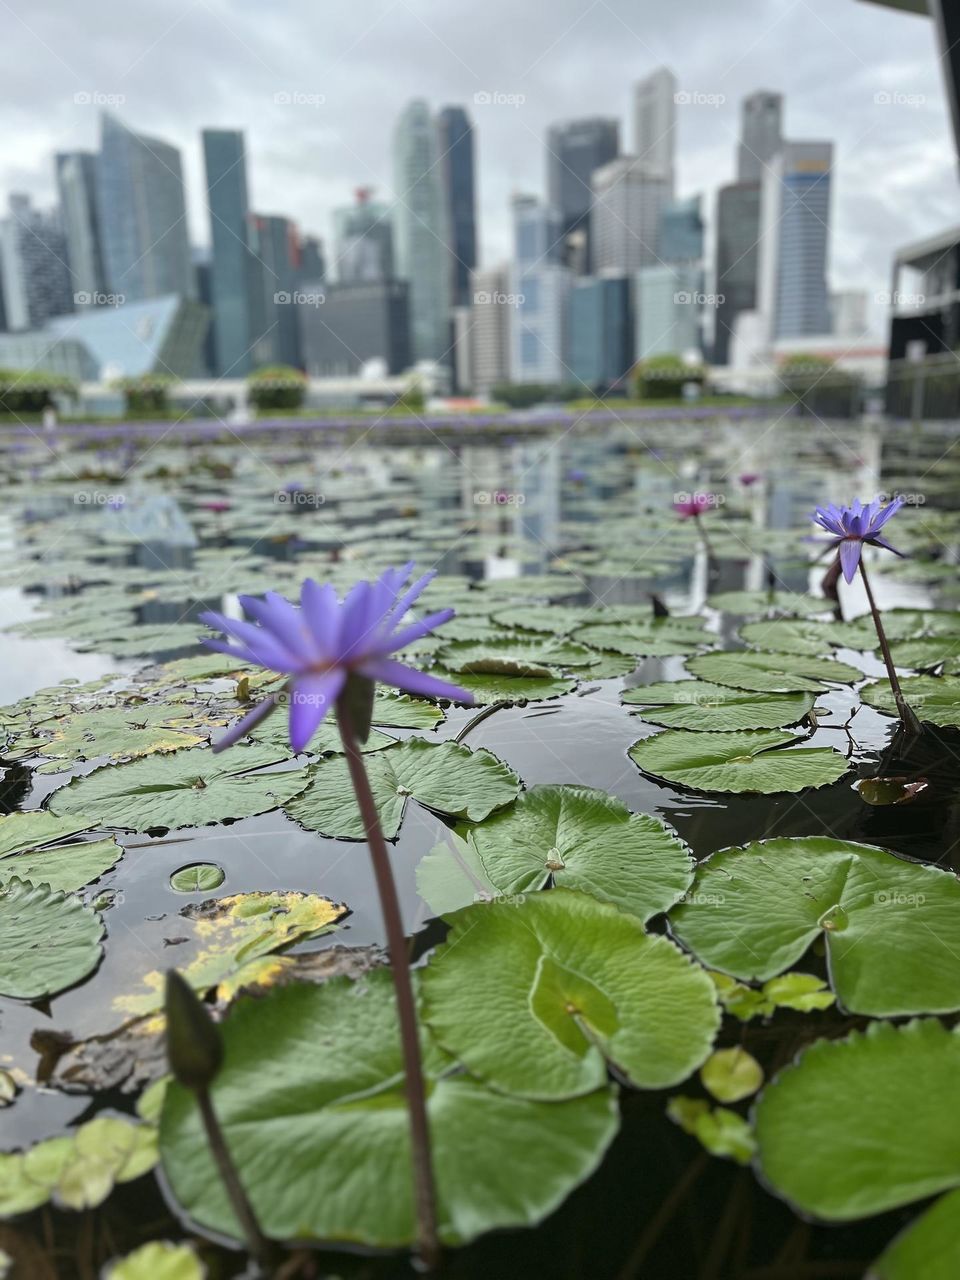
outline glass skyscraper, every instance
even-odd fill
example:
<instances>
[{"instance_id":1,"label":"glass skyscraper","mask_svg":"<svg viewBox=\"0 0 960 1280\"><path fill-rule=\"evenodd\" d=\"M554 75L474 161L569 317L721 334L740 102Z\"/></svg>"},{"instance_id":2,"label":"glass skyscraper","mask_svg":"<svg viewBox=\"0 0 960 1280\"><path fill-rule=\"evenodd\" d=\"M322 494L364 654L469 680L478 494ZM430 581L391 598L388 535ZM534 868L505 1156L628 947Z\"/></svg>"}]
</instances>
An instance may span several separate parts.
<instances>
[{"instance_id":1,"label":"glass skyscraper","mask_svg":"<svg viewBox=\"0 0 960 1280\"><path fill-rule=\"evenodd\" d=\"M218 376L243 377L252 367L252 344L256 335L253 323L254 271L258 265L251 251L251 232L243 135L240 131L207 129L202 132L202 139L211 234L210 295L213 314L214 369Z\"/></svg>"},{"instance_id":2,"label":"glass skyscraper","mask_svg":"<svg viewBox=\"0 0 960 1280\"><path fill-rule=\"evenodd\" d=\"M467 305L470 297L470 273L476 267L477 257L474 140L472 124L462 106L447 106L439 112L437 118L439 162L449 222L451 261L451 301L453 306Z\"/></svg>"},{"instance_id":3,"label":"glass skyscraper","mask_svg":"<svg viewBox=\"0 0 960 1280\"><path fill-rule=\"evenodd\" d=\"M442 360L450 345L449 315L450 309L450 236L439 162L437 129L427 104L421 100L412 100L402 113L395 128L393 143L395 209L394 216L396 267L398 276L409 281L413 358L417 360Z\"/></svg>"},{"instance_id":4,"label":"glass skyscraper","mask_svg":"<svg viewBox=\"0 0 960 1280\"><path fill-rule=\"evenodd\" d=\"M101 148L97 161L97 206L108 291L123 296L127 302L174 294L189 298L195 297L195 283L190 254L180 153L173 145L130 131L120 121L105 113L102 118Z\"/></svg>"},{"instance_id":5,"label":"glass skyscraper","mask_svg":"<svg viewBox=\"0 0 960 1280\"><path fill-rule=\"evenodd\" d=\"M395 278L392 212L387 204L372 199L370 189L358 188L354 205L335 209L333 215L334 229L335 275L338 282L343 284L384 282Z\"/></svg>"},{"instance_id":6,"label":"glass skyscraper","mask_svg":"<svg viewBox=\"0 0 960 1280\"><path fill-rule=\"evenodd\" d=\"M586 267L590 264L589 234L589 216L592 199L591 178L594 171L616 158L620 148L620 128L618 120L598 117L558 123L550 127L547 136L547 182L548 202L559 212L562 234L566 236L582 228L587 232Z\"/></svg>"},{"instance_id":7,"label":"glass skyscraper","mask_svg":"<svg viewBox=\"0 0 960 1280\"><path fill-rule=\"evenodd\" d=\"M72 290L76 307L95 305L107 291L103 263L96 193L96 155L91 152L57 153L54 160L62 223L66 238Z\"/></svg>"}]
</instances>

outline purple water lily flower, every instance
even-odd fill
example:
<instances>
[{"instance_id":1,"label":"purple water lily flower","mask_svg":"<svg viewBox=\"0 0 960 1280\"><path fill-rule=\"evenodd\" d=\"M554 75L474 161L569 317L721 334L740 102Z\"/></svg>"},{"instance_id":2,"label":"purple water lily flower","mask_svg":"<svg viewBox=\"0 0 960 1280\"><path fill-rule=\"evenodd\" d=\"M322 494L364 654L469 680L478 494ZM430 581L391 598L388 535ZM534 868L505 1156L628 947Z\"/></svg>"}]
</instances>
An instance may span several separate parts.
<instances>
[{"instance_id":1,"label":"purple water lily flower","mask_svg":"<svg viewBox=\"0 0 960 1280\"><path fill-rule=\"evenodd\" d=\"M901 557L903 555L879 534L887 522L904 505L904 498L898 497L884 507L878 499L865 505L857 500L850 506L838 507L833 504L817 508L813 518L819 526L834 536L835 540L829 545L833 548L838 548L843 575L848 584L852 581L860 562L862 548L865 543L882 547Z\"/></svg>"},{"instance_id":2,"label":"purple water lily flower","mask_svg":"<svg viewBox=\"0 0 960 1280\"><path fill-rule=\"evenodd\" d=\"M303 751L330 708L334 706L350 676L356 675L416 694L473 703L470 692L407 666L390 657L455 616L452 607L402 626L405 615L435 575L433 570L407 586L414 564L388 570L375 582L361 581L340 601L332 584L321 585L308 578L302 585L299 606L277 593L268 591L263 599L240 595L239 601L257 624L210 612L199 615L202 622L233 640L203 639L206 647L289 676L285 696L277 693L263 701L228 731L213 749L219 751L239 740L283 701L288 699L290 744L297 753Z\"/></svg>"}]
</instances>

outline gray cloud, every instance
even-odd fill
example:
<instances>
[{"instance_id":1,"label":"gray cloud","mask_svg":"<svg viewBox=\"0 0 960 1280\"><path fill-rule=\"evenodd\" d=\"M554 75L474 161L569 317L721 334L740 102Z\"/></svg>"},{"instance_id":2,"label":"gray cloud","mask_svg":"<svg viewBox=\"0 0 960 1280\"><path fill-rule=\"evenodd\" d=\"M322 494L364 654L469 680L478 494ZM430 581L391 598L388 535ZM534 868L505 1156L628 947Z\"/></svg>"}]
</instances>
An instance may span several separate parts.
<instances>
[{"instance_id":1,"label":"gray cloud","mask_svg":"<svg viewBox=\"0 0 960 1280\"><path fill-rule=\"evenodd\" d=\"M884 290L894 247L957 221L957 175L932 24L851 0L689 0L673 5L644 0L556 0L550 5L491 0L477 6L460 0L290 0L270 7L244 0L89 0L47 0L41 9L15 0L16 10L4 4L6 39L0 56L6 125L0 168L0 190L25 189L42 199L52 197L52 150L97 145L97 106L75 104L76 92L124 96L116 113L134 128L172 141L184 151L193 241L208 240L198 133L204 124L245 128L253 203L258 210L291 213L305 230L328 235L330 210L363 184L390 192L390 138L395 118L410 96L467 104L477 125L482 252L487 263L508 253L508 200L514 189L543 189L545 128L556 119L586 114L619 115L630 145L630 85L661 62L672 66L685 90L725 97L719 106L685 106L679 110L679 174L682 194L704 190L711 213L714 190L733 176L739 97L761 86L786 94L788 135L832 138L836 142L834 283ZM473 105L482 90L523 97L520 105ZM284 105L274 100L283 91L308 100Z\"/></svg>"}]
</instances>

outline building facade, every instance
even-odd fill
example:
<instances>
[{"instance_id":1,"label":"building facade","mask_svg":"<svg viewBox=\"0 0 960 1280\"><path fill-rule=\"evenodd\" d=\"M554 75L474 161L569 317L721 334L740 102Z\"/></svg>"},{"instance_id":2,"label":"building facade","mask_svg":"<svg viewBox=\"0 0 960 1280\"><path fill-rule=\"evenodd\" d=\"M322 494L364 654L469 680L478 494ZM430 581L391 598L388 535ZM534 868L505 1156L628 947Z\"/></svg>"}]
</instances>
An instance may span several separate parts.
<instances>
[{"instance_id":1,"label":"building facade","mask_svg":"<svg viewBox=\"0 0 960 1280\"><path fill-rule=\"evenodd\" d=\"M490 270L476 270L471 273L471 325L470 329L472 390L479 396L488 396L494 386L509 381L510 323L513 310L509 296L510 272L508 267L501 266Z\"/></svg>"},{"instance_id":2,"label":"building facade","mask_svg":"<svg viewBox=\"0 0 960 1280\"><path fill-rule=\"evenodd\" d=\"M592 201L591 179L594 172L617 157L620 150L620 125L617 119L596 117L557 123L549 128L547 136L547 200L559 215L561 236L569 237L579 230L584 231L583 271L590 271L590 212ZM567 265L573 265L569 250L566 255Z\"/></svg>"},{"instance_id":3,"label":"building facade","mask_svg":"<svg viewBox=\"0 0 960 1280\"><path fill-rule=\"evenodd\" d=\"M593 201L591 212L591 229L594 271L611 271L632 277L641 267L660 261L660 244L663 213L671 198L671 184L666 177L650 168L639 156L627 156L616 159L595 172L592 179Z\"/></svg>"},{"instance_id":4,"label":"building facade","mask_svg":"<svg viewBox=\"0 0 960 1280\"><path fill-rule=\"evenodd\" d=\"M447 106L439 112L437 118L439 165L448 220L451 258L450 268L451 306L460 307L468 304L470 292L470 275L477 263L477 249L474 130L465 110L458 106Z\"/></svg>"},{"instance_id":5,"label":"building facade","mask_svg":"<svg viewBox=\"0 0 960 1280\"><path fill-rule=\"evenodd\" d=\"M632 366L634 359L634 347L631 284L628 278L623 276L583 277L573 282L569 298L569 362L572 379L591 391L602 394L622 381Z\"/></svg>"},{"instance_id":6,"label":"building facade","mask_svg":"<svg viewBox=\"0 0 960 1280\"><path fill-rule=\"evenodd\" d=\"M741 103L741 122L737 169L739 183L751 183L761 181L765 168L778 154L783 143L782 132L783 98L781 94L760 90L744 98Z\"/></svg>"},{"instance_id":7,"label":"building facade","mask_svg":"<svg viewBox=\"0 0 960 1280\"><path fill-rule=\"evenodd\" d=\"M133 132L109 114L103 114L101 132L101 147L97 159L97 206L107 289L129 302L174 294L189 298L194 296L194 278L191 263L180 152L170 144Z\"/></svg>"},{"instance_id":8,"label":"building facade","mask_svg":"<svg viewBox=\"0 0 960 1280\"><path fill-rule=\"evenodd\" d=\"M730 362L731 346L738 316L755 310L758 304L758 277L761 195L760 182L729 184L718 191L716 211L715 266L714 286L717 297L713 357L715 364L726 365Z\"/></svg>"},{"instance_id":9,"label":"building facade","mask_svg":"<svg viewBox=\"0 0 960 1280\"><path fill-rule=\"evenodd\" d=\"M300 365L298 309L309 304L299 299L299 246L296 226L290 219L279 215L252 214L251 218L253 254L256 262L253 309L252 368L277 363L296 367Z\"/></svg>"},{"instance_id":10,"label":"building facade","mask_svg":"<svg viewBox=\"0 0 960 1280\"><path fill-rule=\"evenodd\" d=\"M333 274L340 284L382 282L395 278L394 243L391 208L385 203L373 200L370 188L357 188L354 204L336 209L333 215L335 260Z\"/></svg>"},{"instance_id":11,"label":"building facade","mask_svg":"<svg viewBox=\"0 0 960 1280\"><path fill-rule=\"evenodd\" d=\"M701 272L695 264L658 265L643 267L636 280L637 300L635 327L635 350L637 359L666 354L681 356L693 355L700 357L702 350L702 307L700 302Z\"/></svg>"},{"instance_id":12,"label":"building facade","mask_svg":"<svg viewBox=\"0 0 960 1280\"><path fill-rule=\"evenodd\" d=\"M322 306L301 305L290 309L299 324L299 342L305 371L311 377L341 377L359 374L369 362L382 362L387 374L402 373L411 366L409 307L409 289L407 281L379 281L325 285Z\"/></svg>"},{"instance_id":13,"label":"building facade","mask_svg":"<svg viewBox=\"0 0 960 1280\"><path fill-rule=\"evenodd\" d=\"M56 153L55 170L61 218L65 236L74 304L78 308L95 305L107 293L102 254L96 192L96 157L93 152Z\"/></svg>"},{"instance_id":14,"label":"building facade","mask_svg":"<svg viewBox=\"0 0 960 1280\"><path fill-rule=\"evenodd\" d=\"M661 67L637 83L634 89L634 153L650 174L664 180L668 187L668 199L673 197L675 178L677 82L675 75L667 68Z\"/></svg>"},{"instance_id":15,"label":"building facade","mask_svg":"<svg viewBox=\"0 0 960 1280\"><path fill-rule=\"evenodd\" d=\"M571 271L560 262L561 244L558 234L559 220L557 212L533 196L519 195L513 199L514 255L507 305L511 307L510 332L510 377L513 382L539 383L558 386L572 381L567 362L568 297L573 277Z\"/></svg>"},{"instance_id":16,"label":"building facade","mask_svg":"<svg viewBox=\"0 0 960 1280\"><path fill-rule=\"evenodd\" d=\"M663 261L671 263L688 262L702 262L704 255L704 223L701 211L701 195L695 195L684 200L674 201L664 207L661 222L659 254Z\"/></svg>"},{"instance_id":17,"label":"building facade","mask_svg":"<svg viewBox=\"0 0 960 1280\"><path fill-rule=\"evenodd\" d=\"M785 142L780 153L766 169L761 190L759 285L759 307L770 344L783 339L828 334L830 330L829 292L827 283L833 146L829 141Z\"/></svg>"},{"instance_id":18,"label":"building facade","mask_svg":"<svg viewBox=\"0 0 960 1280\"><path fill-rule=\"evenodd\" d=\"M213 371L219 376L243 377L252 367L254 341L257 336L254 325L255 273L259 266L252 252L244 140L241 131L208 129L202 132L202 137L212 250L210 269L210 301L212 312Z\"/></svg>"},{"instance_id":19,"label":"building facade","mask_svg":"<svg viewBox=\"0 0 960 1280\"><path fill-rule=\"evenodd\" d=\"M395 204L394 222L397 275L409 283L413 355L415 360L442 360L449 348L450 274L450 236L439 163L436 126L426 102L415 99L405 108L396 125L393 142Z\"/></svg>"},{"instance_id":20,"label":"building facade","mask_svg":"<svg viewBox=\"0 0 960 1280\"><path fill-rule=\"evenodd\" d=\"M12 332L36 330L50 319L73 311L74 304L66 238L57 212L35 209L27 195L13 193L9 196L7 216L0 221L0 277L2 281L6 327Z\"/></svg>"}]
</instances>

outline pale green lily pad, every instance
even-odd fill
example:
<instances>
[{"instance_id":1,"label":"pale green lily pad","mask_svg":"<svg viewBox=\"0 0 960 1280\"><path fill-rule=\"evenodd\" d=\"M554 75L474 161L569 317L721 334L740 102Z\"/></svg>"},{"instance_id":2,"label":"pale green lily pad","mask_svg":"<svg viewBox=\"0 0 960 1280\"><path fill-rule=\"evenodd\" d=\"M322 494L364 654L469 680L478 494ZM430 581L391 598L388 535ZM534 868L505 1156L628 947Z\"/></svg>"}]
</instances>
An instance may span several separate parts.
<instances>
[{"instance_id":1,"label":"pale green lily pad","mask_svg":"<svg viewBox=\"0 0 960 1280\"><path fill-rule=\"evenodd\" d=\"M173 752L197 745L207 739L208 731L197 733L185 708L146 704L135 707L116 707L79 712L51 720L41 720L33 725L34 733L28 744L33 754L44 756L51 761L43 772L65 771L76 761L108 756L115 760L135 758L161 752ZM15 751L20 745L20 740L14 740Z\"/></svg>"},{"instance_id":2,"label":"pale green lily pad","mask_svg":"<svg viewBox=\"0 0 960 1280\"><path fill-rule=\"evenodd\" d=\"M793 619L780 618L746 623L738 629L740 636L751 648L795 655L821 656L830 645L830 624Z\"/></svg>"},{"instance_id":3,"label":"pale green lily pad","mask_svg":"<svg viewBox=\"0 0 960 1280\"><path fill-rule=\"evenodd\" d=\"M700 1069L700 1079L705 1089L718 1101L725 1103L737 1102L756 1093L764 1082L764 1070L752 1055L741 1047L716 1050Z\"/></svg>"},{"instance_id":4,"label":"pale green lily pad","mask_svg":"<svg viewBox=\"0 0 960 1280\"><path fill-rule=\"evenodd\" d=\"M793 654L746 651L727 651L696 655L686 661L687 671L698 677L735 688L760 692L822 692L829 683L852 683L862 679L863 673L857 669L834 659Z\"/></svg>"},{"instance_id":5,"label":"pale green lily pad","mask_svg":"<svg viewBox=\"0 0 960 1280\"><path fill-rule=\"evenodd\" d=\"M242 1180L246 1181L261 1227L273 1238L319 1239L388 1248L410 1244L415 1233L410 1171L409 1132L392 983L382 970L355 984L337 978L321 986L297 984L273 991L267 999L239 1001L223 1025L226 1062L213 1088L214 1103ZM453 1072L446 1057L428 1046L425 1063L440 1233L446 1244L461 1244L490 1229L533 1225L555 1209L596 1168L620 1125L615 1091L603 1086L589 1095L559 1103L538 1103L497 1093L464 1074ZM193 1097L172 1083L163 1106L161 1145L165 1174L182 1209L203 1227L238 1237L239 1230L211 1161ZM317 1156L336 1151L336 1160Z\"/></svg>"},{"instance_id":6,"label":"pale green lily pad","mask_svg":"<svg viewBox=\"0 0 960 1280\"><path fill-rule=\"evenodd\" d=\"M631 687L624 692L622 700L625 705L645 707L642 717L645 721L665 727L698 731L728 731L777 728L798 723L812 711L815 699L811 693L789 693L769 694L745 691L697 679L667 682Z\"/></svg>"},{"instance_id":7,"label":"pale green lily pad","mask_svg":"<svg viewBox=\"0 0 960 1280\"><path fill-rule=\"evenodd\" d=\"M518 673L535 675L545 668L549 672L574 667L588 666L596 656L593 650L566 638L510 638L506 640L477 642L462 641L445 644L438 652L438 661L448 670L459 673L476 674L494 673L496 667L505 671L510 667L516 667Z\"/></svg>"},{"instance_id":8,"label":"pale green lily pad","mask_svg":"<svg viewBox=\"0 0 960 1280\"><path fill-rule=\"evenodd\" d=\"M542 667L542 675L528 675L516 674L517 669L483 673L471 672L455 672L439 666L430 668L430 674L461 687L470 693L476 705L488 705L495 703L516 704L551 699L573 691L576 687L576 679L557 676L550 670Z\"/></svg>"},{"instance_id":9,"label":"pale green lily pad","mask_svg":"<svg viewBox=\"0 0 960 1280\"><path fill-rule=\"evenodd\" d=\"M572 635L575 640L597 649L611 651L635 657L662 657L688 654L709 639L703 632L704 619L667 619L642 622L592 622L578 628Z\"/></svg>"},{"instance_id":10,"label":"pale green lily pad","mask_svg":"<svg viewBox=\"0 0 960 1280\"><path fill-rule=\"evenodd\" d=\"M840 1041L818 1040L766 1087L756 1105L754 1119L759 1150L758 1165L765 1182L800 1211L830 1221L847 1221L878 1213L960 1186L960 1036L932 1018L901 1025L878 1021Z\"/></svg>"},{"instance_id":11,"label":"pale green lily pad","mask_svg":"<svg viewBox=\"0 0 960 1280\"><path fill-rule=\"evenodd\" d=\"M0 858L13 854L35 850L50 845L74 835L94 829L98 824L98 819L82 816L59 817L45 810L32 810L23 812L13 813L0 817Z\"/></svg>"},{"instance_id":12,"label":"pale green lily pad","mask_svg":"<svg viewBox=\"0 0 960 1280\"><path fill-rule=\"evenodd\" d=\"M80 899L53 890L46 884L33 884L13 878L0 886L0 994L30 1000L48 996L72 986L87 976L98 964L102 950L103 923L98 913L83 904Z\"/></svg>"},{"instance_id":13,"label":"pale green lily pad","mask_svg":"<svg viewBox=\"0 0 960 1280\"><path fill-rule=\"evenodd\" d=\"M433 743L414 737L394 747L367 757L366 767L386 838L391 839L397 835L408 796L432 810L477 822L515 799L520 789L519 777L487 749L476 750L451 742ZM330 757L309 768L309 786L284 808L303 827L328 836L363 840L364 828L351 786L346 759Z\"/></svg>"},{"instance_id":14,"label":"pale green lily pad","mask_svg":"<svg viewBox=\"0 0 960 1280\"><path fill-rule=\"evenodd\" d=\"M751 1126L746 1119L730 1109L722 1107L712 1108L705 1099L679 1095L669 1100L666 1114L689 1135L695 1137L709 1154L733 1160L742 1165L750 1164L756 1150L756 1144Z\"/></svg>"},{"instance_id":15,"label":"pale green lily pad","mask_svg":"<svg viewBox=\"0 0 960 1280\"><path fill-rule=\"evenodd\" d=\"M903 695L920 720L942 727L960 726L960 676L921 676L904 678L900 683ZM897 709L887 680L880 680L862 687L861 696L864 703L888 715L898 715Z\"/></svg>"},{"instance_id":16,"label":"pale green lily pad","mask_svg":"<svg viewBox=\"0 0 960 1280\"><path fill-rule=\"evenodd\" d=\"M513 806L486 819L454 847L439 845L419 866L417 880L420 893L438 914L470 905L478 896L505 897L542 889L549 884L578 889L639 916L644 921L678 901L693 880L693 864L687 846L667 824L652 815L632 813L620 800L601 791L583 787L544 785L523 792Z\"/></svg>"},{"instance_id":17,"label":"pale green lily pad","mask_svg":"<svg viewBox=\"0 0 960 1280\"><path fill-rule=\"evenodd\" d=\"M681 730L666 730L633 744L627 752L643 772L681 786L704 791L774 794L780 792L795 792L836 782L850 769L847 759L833 747L797 747L788 751L775 749L801 740L787 731L700 732Z\"/></svg>"},{"instance_id":18,"label":"pale green lily pad","mask_svg":"<svg viewBox=\"0 0 960 1280\"><path fill-rule=\"evenodd\" d=\"M269 746L235 746L218 755L207 748L194 748L169 755L102 767L54 792L48 804L54 814L94 813L103 825L142 831L158 828L177 828L252 816L274 808L302 790L306 782L305 770L258 773L253 771L283 762L284 754Z\"/></svg>"},{"instance_id":19,"label":"pale green lily pad","mask_svg":"<svg viewBox=\"0 0 960 1280\"><path fill-rule=\"evenodd\" d=\"M747 616L757 614L776 613L799 616L831 612L832 605L825 598L785 591L731 591L710 596L706 602L710 607L730 613Z\"/></svg>"},{"instance_id":20,"label":"pale green lily pad","mask_svg":"<svg viewBox=\"0 0 960 1280\"><path fill-rule=\"evenodd\" d=\"M221 867L212 863L193 863L180 868L170 875L170 885L177 892L186 893L209 892L221 886L225 879L225 873Z\"/></svg>"},{"instance_id":21,"label":"pale green lily pad","mask_svg":"<svg viewBox=\"0 0 960 1280\"><path fill-rule=\"evenodd\" d=\"M637 1087L662 1088L685 1079L709 1054L720 1019L711 979L665 938L645 933L638 919L577 891L558 889L524 896L522 902L496 901L469 907L453 916L448 940L434 952L421 980L425 1020L439 1043L472 1073L499 1090L527 1098L556 1099L584 1095L604 1085L608 1060Z\"/></svg>"},{"instance_id":22,"label":"pale green lily pad","mask_svg":"<svg viewBox=\"0 0 960 1280\"><path fill-rule=\"evenodd\" d=\"M112 838L102 840L56 846L32 852L11 855L0 860L0 883L5 883L14 877L36 884L47 884L54 890L66 893L73 893L97 880L116 865L123 854L123 848Z\"/></svg>"},{"instance_id":23,"label":"pale green lily pad","mask_svg":"<svg viewBox=\"0 0 960 1280\"><path fill-rule=\"evenodd\" d=\"M879 848L825 837L799 837L768 840L718 852L700 864L689 898L670 912L673 934L705 964L743 981L771 979L801 958L815 941L822 939L826 946L831 985L845 1008L853 1013L887 1017L929 1012L945 1013L960 1010L960 881L952 872L905 861Z\"/></svg>"},{"instance_id":24,"label":"pale green lily pad","mask_svg":"<svg viewBox=\"0 0 960 1280\"><path fill-rule=\"evenodd\" d=\"M207 1271L192 1247L165 1241L154 1241L142 1246L123 1258L115 1260L108 1265L103 1280L204 1280Z\"/></svg>"}]
</instances>

